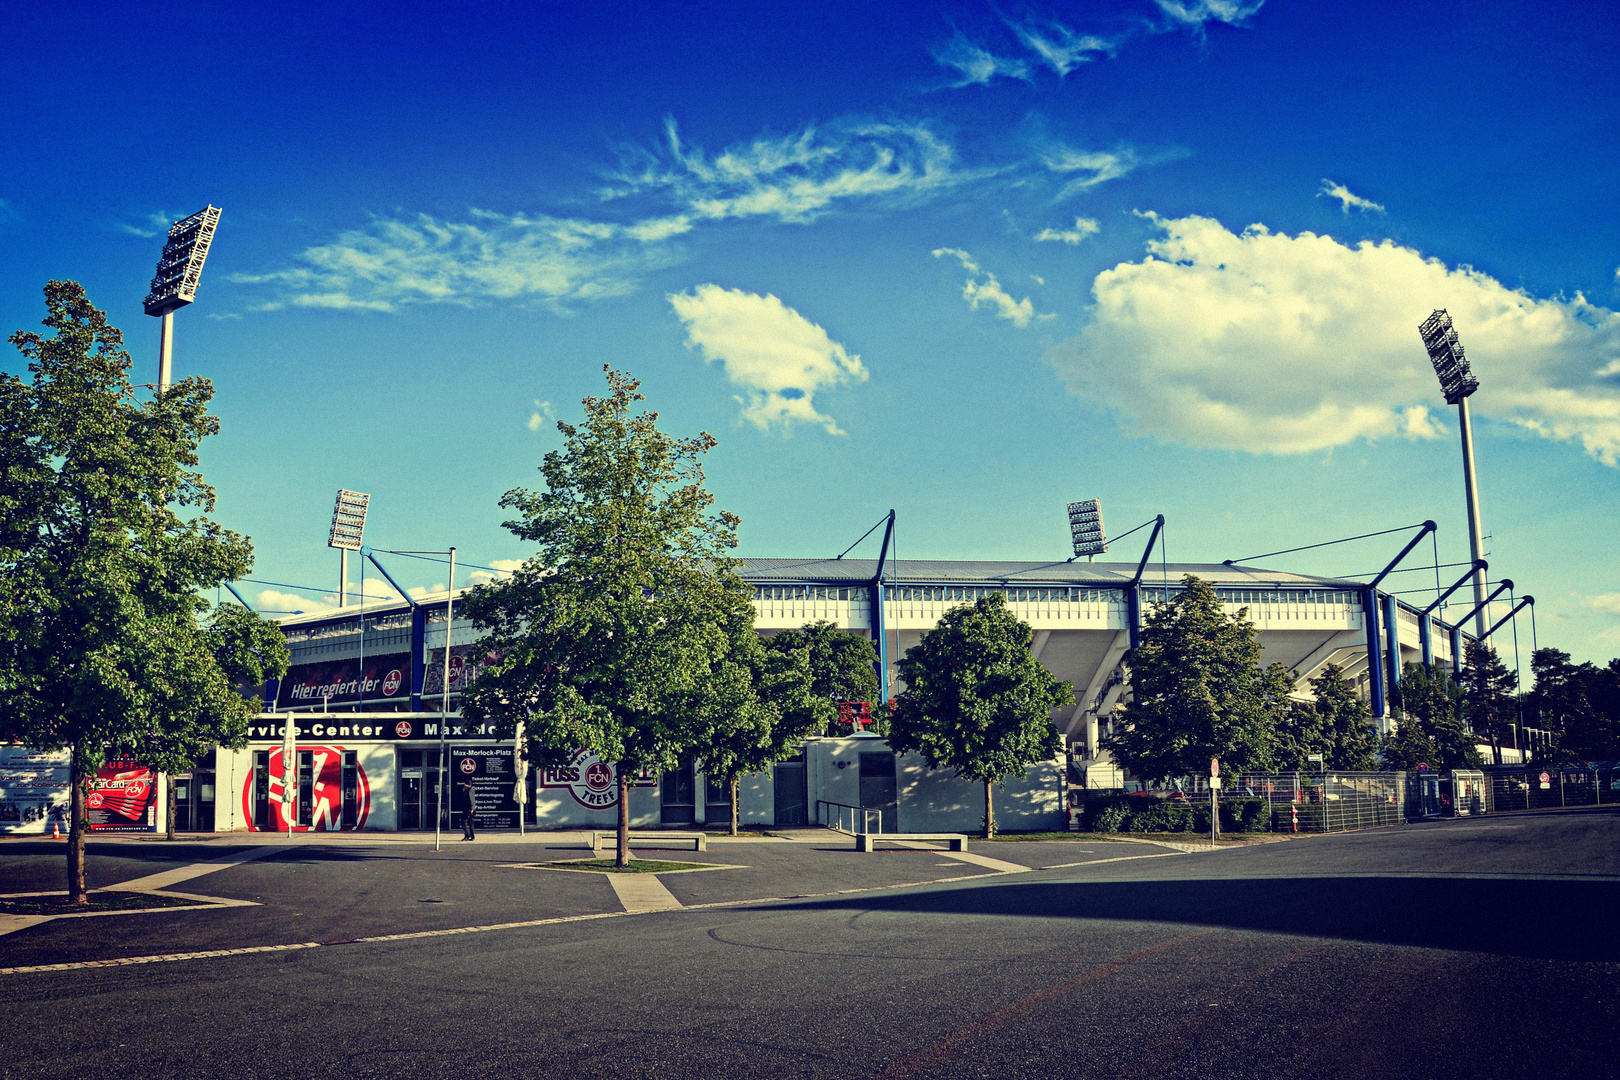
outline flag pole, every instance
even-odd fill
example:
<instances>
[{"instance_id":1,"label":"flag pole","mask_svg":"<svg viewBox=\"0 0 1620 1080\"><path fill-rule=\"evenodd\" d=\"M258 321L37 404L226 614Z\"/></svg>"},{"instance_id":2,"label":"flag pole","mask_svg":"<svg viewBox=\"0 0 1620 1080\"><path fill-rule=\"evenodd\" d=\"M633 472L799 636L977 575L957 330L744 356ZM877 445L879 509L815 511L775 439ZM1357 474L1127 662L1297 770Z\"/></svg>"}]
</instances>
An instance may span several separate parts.
<instances>
[{"instance_id":1,"label":"flag pole","mask_svg":"<svg viewBox=\"0 0 1620 1080\"><path fill-rule=\"evenodd\" d=\"M448 724L450 693L450 664L453 622L453 602L456 547L448 548L449 564L449 574L447 590L446 631L444 654L440 729L440 754L438 776L438 806L435 825L435 851L441 850L441 832L445 806L446 768L446 731Z\"/></svg>"}]
</instances>

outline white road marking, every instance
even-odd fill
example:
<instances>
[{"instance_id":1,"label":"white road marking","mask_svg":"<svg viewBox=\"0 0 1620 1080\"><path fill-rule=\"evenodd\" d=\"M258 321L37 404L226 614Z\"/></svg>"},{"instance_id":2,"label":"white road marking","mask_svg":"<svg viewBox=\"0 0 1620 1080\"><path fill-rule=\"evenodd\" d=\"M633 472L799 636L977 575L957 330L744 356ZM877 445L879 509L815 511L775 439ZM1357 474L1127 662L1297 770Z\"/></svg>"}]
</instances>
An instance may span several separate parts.
<instances>
[{"instance_id":1,"label":"white road marking","mask_svg":"<svg viewBox=\"0 0 1620 1080\"><path fill-rule=\"evenodd\" d=\"M911 841L895 841L899 846L919 850L926 850L946 858L983 867L1001 873L1018 873L1029 872L1031 868L1017 864L995 859L972 852L954 852L939 848L930 843Z\"/></svg>"},{"instance_id":2,"label":"white road marking","mask_svg":"<svg viewBox=\"0 0 1620 1080\"><path fill-rule=\"evenodd\" d=\"M266 847L216 859L176 868L124 882L95 891L154 892L167 889L178 884L286 850L281 847Z\"/></svg>"}]
</instances>

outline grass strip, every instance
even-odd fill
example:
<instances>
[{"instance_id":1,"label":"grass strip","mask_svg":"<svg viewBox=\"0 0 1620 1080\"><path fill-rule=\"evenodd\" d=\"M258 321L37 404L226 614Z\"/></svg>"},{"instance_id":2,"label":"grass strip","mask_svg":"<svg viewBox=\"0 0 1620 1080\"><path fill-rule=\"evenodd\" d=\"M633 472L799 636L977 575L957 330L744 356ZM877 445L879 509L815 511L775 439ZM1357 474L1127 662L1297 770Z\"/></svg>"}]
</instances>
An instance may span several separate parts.
<instances>
[{"instance_id":1,"label":"grass strip","mask_svg":"<svg viewBox=\"0 0 1620 1080\"><path fill-rule=\"evenodd\" d=\"M197 907L199 903L198 899L129 892L91 892L86 904L74 904L66 893L37 896L0 898L0 913L16 915L70 915L104 911L142 910L175 907Z\"/></svg>"},{"instance_id":2,"label":"grass strip","mask_svg":"<svg viewBox=\"0 0 1620 1080\"><path fill-rule=\"evenodd\" d=\"M652 874L711 868L712 864L701 864L660 860L631 859L628 867L618 867L614 858L555 861L543 865L555 869L610 873L621 873Z\"/></svg>"}]
</instances>

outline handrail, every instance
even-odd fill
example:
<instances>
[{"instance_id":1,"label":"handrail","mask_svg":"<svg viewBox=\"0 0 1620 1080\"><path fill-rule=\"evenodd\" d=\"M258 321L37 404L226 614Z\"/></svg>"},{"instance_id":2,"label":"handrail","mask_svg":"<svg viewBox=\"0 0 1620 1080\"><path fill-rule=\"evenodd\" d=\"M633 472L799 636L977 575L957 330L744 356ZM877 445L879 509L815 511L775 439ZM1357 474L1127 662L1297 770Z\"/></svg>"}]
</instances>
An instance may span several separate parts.
<instances>
[{"instance_id":1,"label":"handrail","mask_svg":"<svg viewBox=\"0 0 1620 1080\"><path fill-rule=\"evenodd\" d=\"M875 833L882 834L882 809L856 806L818 799L816 803L816 823L850 835L855 835ZM835 808L834 821L824 821L823 806ZM850 826L846 829L843 824L845 811L849 811ZM859 829L855 828L857 812L861 815ZM872 828L873 815L876 815L876 829Z\"/></svg>"}]
</instances>

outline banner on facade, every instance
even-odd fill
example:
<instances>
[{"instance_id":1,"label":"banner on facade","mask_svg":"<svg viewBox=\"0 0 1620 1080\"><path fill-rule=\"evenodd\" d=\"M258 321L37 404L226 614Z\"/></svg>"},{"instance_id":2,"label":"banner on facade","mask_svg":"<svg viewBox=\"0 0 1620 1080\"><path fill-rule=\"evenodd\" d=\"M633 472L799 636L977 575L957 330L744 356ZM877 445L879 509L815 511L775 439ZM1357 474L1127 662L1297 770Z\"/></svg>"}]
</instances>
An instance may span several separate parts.
<instances>
[{"instance_id":1,"label":"banner on facade","mask_svg":"<svg viewBox=\"0 0 1620 1080\"><path fill-rule=\"evenodd\" d=\"M540 768L536 787L544 789L567 789L576 802L590 809L600 810L614 808L618 803L618 789L615 765L600 759L593 751L581 751L565 766ZM632 779L631 787L655 787L658 781L656 776L645 772Z\"/></svg>"},{"instance_id":2,"label":"banner on facade","mask_svg":"<svg viewBox=\"0 0 1620 1080\"><path fill-rule=\"evenodd\" d=\"M46 834L56 825L67 831L69 823L71 760L68 751L37 751L25 747L0 745L0 834Z\"/></svg>"},{"instance_id":3,"label":"banner on facade","mask_svg":"<svg viewBox=\"0 0 1620 1080\"><path fill-rule=\"evenodd\" d=\"M266 831L288 832L291 821L293 831L342 831L345 793L343 763L345 747L299 743L296 751L307 763L307 772L300 779L297 756L287 770L283 750L279 747L268 752L264 788L268 798ZM354 830L365 828L370 808L370 784L365 768L356 761L348 781L351 786L348 796L353 802ZM254 804L256 783L243 787L242 802L244 821L253 822L257 819ZM309 803L307 812L300 811L298 804L301 798ZM299 736L309 735L309 729L300 724Z\"/></svg>"},{"instance_id":4,"label":"banner on facade","mask_svg":"<svg viewBox=\"0 0 1620 1080\"><path fill-rule=\"evenodd\" d=\"M157 828L157 774L151 767L127 760L115 760L104 763L90 782L86 799L89 829L96 832L155 832Z\"/></svg>"},{"instance_id":5,"label":"banner on facade","mask_svg":"<svg viewBox=\"0 0 1620 1080\"><path fill-rule=\"evenodd\" d=\"M363 667L360 657L293 666L281 681L277 699L278 708L308 707L326 702L332 704L351 703L363 700L372 702L408 701L410 697L410 656L408 652L364 657Z\"/></svg>"},{"instance_id":6,"label":"banner on facade","mask_svg":"<svg viewBox=\"0 0 1620 1080\"><path fill-rule=\"evenodd\" d=\"M454 694L462 692L468 683L497 658L496 654L481 650L476 645L452 645L450 652L450 692ZM424 670L423 697L438 696L443 693L445 669L445 650L441 647L429 650Z\"/></svg>"}]
</instances>

